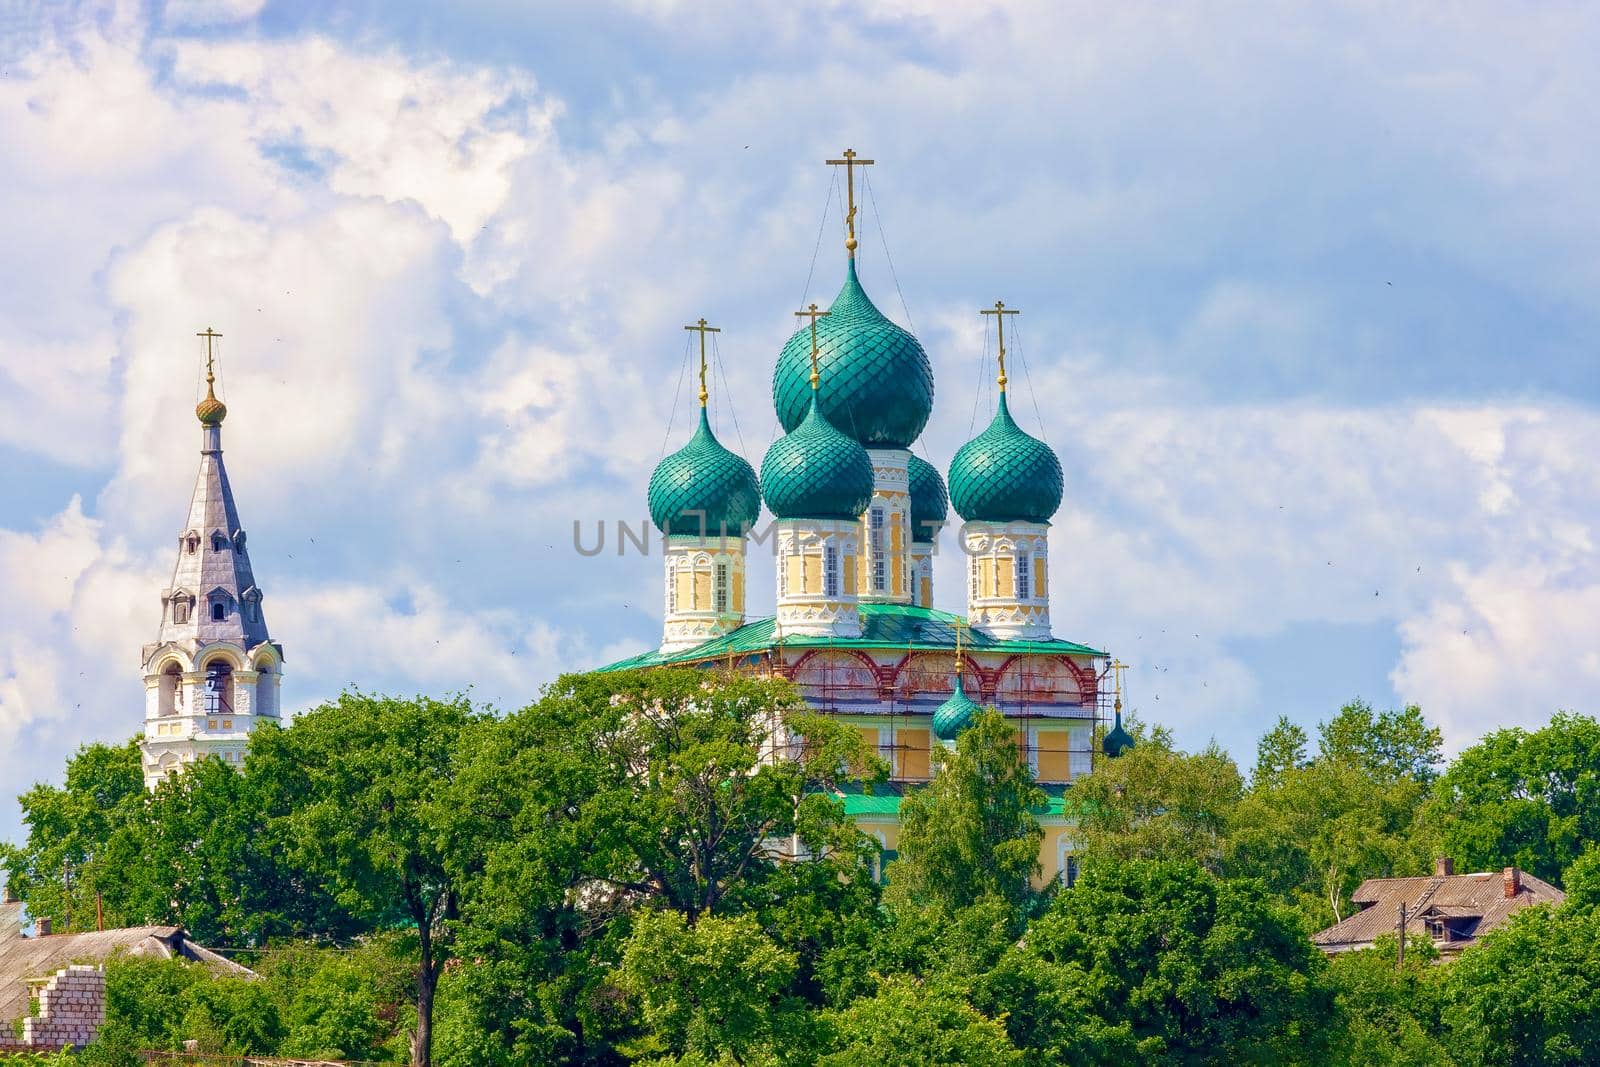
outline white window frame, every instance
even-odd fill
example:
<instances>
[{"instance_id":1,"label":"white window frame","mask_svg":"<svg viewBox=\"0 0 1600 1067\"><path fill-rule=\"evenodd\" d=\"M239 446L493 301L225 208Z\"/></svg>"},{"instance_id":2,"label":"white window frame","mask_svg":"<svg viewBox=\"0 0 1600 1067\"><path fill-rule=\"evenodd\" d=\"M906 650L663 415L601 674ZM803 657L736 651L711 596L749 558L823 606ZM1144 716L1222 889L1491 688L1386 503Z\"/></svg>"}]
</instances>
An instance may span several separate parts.
<instances>
[{"instance_id":1,"label":"white window frame","mask_svg":"<svg viewBox=\"0 0 1600 1067\"><path fill-rule=\"evenodd\" d=\"M1032 579L1031 556L1026 552L1020 552L1015 555L1014 560L1016 592L1018 599L1026 600L1032 598Z\"/></svg>"},{"instance_id":2,"label":"white window frame","mask_svg":"<svg viewBox=\"0 0 1600 1067\"><path fill-rule=\"evenodd\" d=\"M840 595L839 554L837 546L830 540L823 548L823 596L834 599Z\"/></svg>"},{"instance_id":3,"label":"white window frame","mask_svg":"<svg viewBox=\"0 0 1600 1067\"><path fill-rule=\"evenodd\" d=\"M729 607L730 589L728 564L724 561L718 561L714 566L713 608L719 614L728 613Z\"/></svg>"},{"instance_id":4,"label":"white window frame","mask_svg":"<svg viewBox=\"0 0 1600 1067\"><path fill-rule=\"evenodd\" d=\"M887 587L887 571L884 545L885 513L883 506L875 506L869 509L869 545L872 561L872 584L874 592L884 592Z\"/></svg>"}]
</instances>

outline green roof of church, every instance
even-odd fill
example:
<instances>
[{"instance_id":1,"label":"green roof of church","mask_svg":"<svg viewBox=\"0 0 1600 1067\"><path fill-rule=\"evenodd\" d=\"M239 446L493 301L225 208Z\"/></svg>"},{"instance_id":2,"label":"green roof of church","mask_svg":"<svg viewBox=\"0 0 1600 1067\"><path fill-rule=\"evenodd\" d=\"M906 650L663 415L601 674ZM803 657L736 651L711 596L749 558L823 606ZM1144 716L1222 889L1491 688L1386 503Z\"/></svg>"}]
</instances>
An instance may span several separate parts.
<instances>
[{"instance_id":1,"label":"green roof of church","mask_svg":"<svg viewBox=\"0 0 1600 1067\"><path fill-rule=\"evenodd\" d=\"M959 449L950 466L949 495L955 510L967 521L1011 522L1015 521L1048 522L1061 503L1064 485L1060 462L1049 446L1020 429L1009 413L1006 395L1002 390L994 419L985 431Z\"/></svg>"},{"instance_id":2,"label":"green roof of church","mask_svg":"<svg viewBox=\"0 0 1600 1067\"><path fill-rule=\"evenodd\" d=\"M701 407L698 428L684 447L664 458L651 475L647 495L650 514L657 528L667 533L670 527L680 533L717 535L721 530L740 535L757 521L762 503L755 473L748 462L722 445L711 430L705 407Z\"/></svg>"},{"instance_id":3,"label":"green roof of church","mask_svg":"<svg viewBox=\"0 0 1600 1067\"><path fill-rule=\"evenodd\" d=\"M820 647L847 648L887 648L917 650L953 650L956 646L956 615L928 608L896 604L866 603L859 605L864 632L857 638L790 636L781 643L785 649ZM769 617L750 622L723 636L686 650L670 653L650 651L598 668L601 672L727 660L764 654L779 644L775 638L775 618ZM963 645L970 652L1057 654L1102 657L1107 654L1090 646L1057 639L1038 641L997 639L975 629L964 629Z\"/></svg>"},{"instance_id":4,"label":"green roof of church","mask_svg":"<svg viewBox=\"0 0 1600 1067\"><path fill-rule=\"evenodd\" d=\"M912 541L929 544L935 540L935 523L944 524L948 514L948 496L943 477L935 466L911 453L908 467L912 530Z\"/></svg>"},{"instance_id":5,"label":"green roof of church","mask_svg":"<svg viewBox=\"0 0 1600 1067\"><path fill-rule=\"evenodd\" d=\"M830 307L828 315L815 321L821 375L828 388L821 402L823 413L834 425L867 447L908 448L925 427L932 410L934 386L931 364L917 338L882 314L862 289L851 258L843 287ZM792 430L804 420L810 403L811 328L808 324L788 339L776 363L773 381L773 396L776 413L785 430Z\"/></svg>"},{"instance_id":6,"label":"green roof of church","mask_svg":"<svg viewBox=\"0 0 1600 1067\"><path fill-rule=\"evenodd\" d=\"M870 793L858 787L847 787L830 794L843 803L847 814L856 818L877 816L897 817L905 795L924 786L917 784L889 782L875 785ZM1046 804L1034 809L1034 815L1062 817L1079 815L1084 809L1084 802L1073 795L1070 785L1052 783L1039 786L1046 794Z\"/></svg>"},{"instance_id":7,"label":"green roof of church","mask_svg":"<svg viewBox=\"0 0 1600 1067\"><path fill-rule=\"evenodd\" d=\"M972 720L983 708L966 694L962 678L958 672L955 679L951 696L933 713L931 725L934 736L941 741L954 741L961 731L971 724Z\"/></svg>"},{"instance_id":8,"label":"green roof of church","mask_svg":"<svg viewBox=\"0 0 1600 1067\"><path fill-rule=\"evenodd\" d=\"M801 424L772 444L762 463L761 490L770 512L779 519L827 519L856 520L866 510L874 489L874 471L864 447L840 431L822 413L817 400L819 392L807 386L813 399ZM830 380L827 392L835 390Z\"/></svg>"}]
</instances>

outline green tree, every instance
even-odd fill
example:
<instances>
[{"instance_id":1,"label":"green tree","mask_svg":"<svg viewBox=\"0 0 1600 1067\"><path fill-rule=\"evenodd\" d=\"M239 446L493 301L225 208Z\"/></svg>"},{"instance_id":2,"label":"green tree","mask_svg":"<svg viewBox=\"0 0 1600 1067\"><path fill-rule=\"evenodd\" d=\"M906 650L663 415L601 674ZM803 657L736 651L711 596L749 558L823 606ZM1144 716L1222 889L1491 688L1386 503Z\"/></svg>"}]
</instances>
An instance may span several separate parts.
<instances>
[{"instance_id":1,"label":"green tree","mask_svg":"<svg viewBox=\"0 0 1600 1067\"><path fill-rule=\"evenodd\" d=\"M977 1008L1004 1018L1016 1046L1034 1050L1040 1063L1315 1062L1326 1058L1338 1016L1324 961L1292 912L1272 902L1254 881L1222 881L1193 861L1122 860L1091 858L1073 890L1059 894L1048 913L1032 924L1026 936L982 982Z\"/></svg>"},{"instance_id":2,"label":"green tree","mask_svg":"<svg viewBox=\"0 0 1600 1067\"><path fill-rule=\"evenodd\" d=\"M1365 701L1357 700L1344 706L1334 718L1319 727L1319 759L1361 767L1377 780L1408 778L1426 784L1436 778L1442 759L1442 735L1439 728L1427 722L1417 705L1409 705L1403 709L1375 712Z\"/></svg>"},{"instance_id":3,"label":"green tree","mask_svg":"<svg viewBox=\"0 0 1600 1067\"><path fill-rule=\"evenodd\" d=\"M83 745L68 761L63 787L39 784L18 797L29 836L22 846L0 845L0 866L5 867L7 886L26 902L30 915L50 918L58 931L94 928L97 902L109 925L147 921L141 904L129 898L144 885L143 870L126 868L126 861L140 853L128 845L129 827L138 823L145 797L137 738L119 746L100 744Z\"/></svg>"},{"instance_id":4,"label":"green tree","mask_svg":"<svg viewBox=\"0 0 1600 1067\"><path fill-rule=\"evenodd\" d=\"M1566 897L1565 905L1568 909L1591 911L1600 906L1600 847L1592 844L1563 871L1563 885Z\"/></svg>"},{"instance_id":5,"label":"green tree","mask_svg":"<svg viewBox=\"0 0 1600 1067\"><path fill-rule=\"evenodd\" d=\"M450 862L453 788L467 737L490 720L464 698L404 700L347 692L334 702L298 716L289 728L256 733L245 770L263 786L267 804L298 871L327 881L338 904L374 929L410 924L418 937L417 1022L411 1058L414 1067L428 1067L431 1061L432 1005L442 962L448 955L462 887Z\"/></svg>"},{"instance_id":6,"label":"green tree","mask_svg":"<svg viewBox=\"0 0 1600 1067\"><path fill-rule=\"evenodd\" d=\"M1349 1025L1340 1059L1354 1065L1388 1065L1392 1067L1431 1067L1452 1062L1441 1041L1440 989L1446 972L1437 966L1438 954L1428 937L1415 936L1408 939L1404 968L1397 967L1397 937L1387 933L1370 949L1341 953L1330 959L1330 977L1336 990L1340 1013Z\"/></svg>"},{"instance_id":7,"label":"green tree","mask_svg":"<svg viewBox=\"0 0 1600 1067\"><path fill-rule=\"evenodd\" d=\"M992 895L1023 909L1034 895L1029 880L1038 873L1042 829L1034 812L1045 804L1046 796L1036 785L1016 743L1015 725L997 711L987 708L959 735L954 752L938 749L933 754L933 778L926 787L907 794L900 807L899 859L887 870L892 900L961 909Z\"/></svg>"},{"instance_id":8,"label":"green tree","mask_svg":"<svg viewBox=\"0 0 1600 1067\"><path fill-rule=\"evenodd\" d=\"M1308 737L1305 730L1281 715L1274 725L1258 742L1256 763L1251 775L1252 788L1271 787L1278 786L1289 772L1306 766Z\"/></svg>"},{"instance_id":9,"label":"green tree","mask_svg":"<svg viewBox=\"0 0 1600 1067\"><path fill-rule=\"evenodd\" d=\"M1231 819L1243 793L1243 780L1234 761L1214 743L1195 755L1178 752L1161 739L1151 738L1114 760L1103 761L1092 775L1073 784L1072 797L1079 821L1079 832L1085 856L1119 859L1191 859L1214 871L1221 869Z\"/></svg>"},{"instance_id":10,"label":"green tree","mask_svg":"<svg viewBox=\"0 0 1600 1067\"><path fill-rule=\"evenodd\" d=\"M730 1056L735 1063L749 1062L753 1055L770 1056L776 1032L793 1008L785 993L796 971L796 958L773 942L750 916L705 916L692 926L681 912L639 912L615 974L616 984L638 1003L646 1034L628 1047L629 1055L696 1056L713 1063Z\"/></svg>"},{"instance_id":11,"label":"green tree","mask_svg":"<svg viewBox=\"0 0 1600 1067\"><path fill-rule=\"evenodd\" d=\"M479 735L458 783L450 838L461 846L451 859L468 888L462 907L461 954L471 960L453 986L452 1031L485 1058L492 1034L499 1052L519 1062L545 1062L551 1048L570 1048L572 1057L601 1056L626 1022L617 1011L610 977L632 914L641 907L676 911L692 926L711 916L751 914L796 963L795 993L820 1001L831 970L843 967L842 941L858 942L876 919L871 863L875 847L845 814L835 791L886 770L849 725L813 715L790 683L692 669L566 676L548 688L539 701Z\"/></svg>"},{"instance_id":12,"label":"green tree","mask_svg":"<svg viewBox=\"0 0 1600 1067\"><path fill-rule=\"evenodd\" d=\"M1443 989L1443 1015L1449 1036L1448 1047L1461 1063L1511 1067L1600 1063L1600 913L1540 906L1525 909L1463 953L1448 970Z\"/></svg>"},{"instance_id":13,"label":"green tree","mask_svg":"<svg viewBox=\"0 0 1600 1067\"><path fill-rule=\"evenodd\" d=\"M886 978L876 992L826 1016L829 1050L813 1061L825 1067L944 1067L951 1064L975 1067L1005 1067L1025 1062L1000 1023L983 1016L955 993L903 978Z\"/></svg>"},{"instance_id":14,"label":"green tree","mask_svg":"<svg viewBox=\"0 0 1600 1067\"><path fill-rule=\"evenodd\" d=\"M1447 852L1469 869L1495 869L1513 865L1555 883L1590 842L1600 840L1600 723L1589 717L1560 713L1541 729L1529 733L1517 727L1495 731L1461 753L1435 785L1432 816Z\"/></svg>"}]
</instances>

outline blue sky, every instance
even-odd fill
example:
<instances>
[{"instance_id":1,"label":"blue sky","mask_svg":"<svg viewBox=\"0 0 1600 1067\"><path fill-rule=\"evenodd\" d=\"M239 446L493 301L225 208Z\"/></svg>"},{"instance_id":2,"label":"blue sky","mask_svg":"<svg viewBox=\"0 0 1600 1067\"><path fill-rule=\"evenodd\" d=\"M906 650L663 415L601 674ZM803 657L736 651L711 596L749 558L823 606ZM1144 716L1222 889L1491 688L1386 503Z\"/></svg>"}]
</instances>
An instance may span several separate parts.
<instances>
[{"instance_id":1,"label":"blue sky","mask_svg":"<svg viewBox=\"0 0 1600 1067\"><path fill-rule=\"evenodd\" d=\"M1311 725L1350 698L1420 702L1455 747L1500 724L1537 724L1558 708L1591 711L1600 692L1596 328L1600 323L1600 153L1587 106L1600 95L1600 15L1582 5L1424 7L885 3L290 4L178 0L164 5L55 9L0 41L0 220L0 835L17 827L11 798L85 741L129 737L142 718L139 647L151 638L196 464L197 329L224 332L225 446L270 624L286 650L285 705L305 708L349 685L402 692L458 690L515 708L553 676L653 645L659 624L659 559L575 554L572 521L640 519L649 468L689 432L683 324L703 315L720 325L717 431L754 461L774 436L770 369L802 300L828 300L841 282L840 210L825 159L849 145L878 160L862 215L862 277L882 309L916 329L936 367L937 410L919 449L942 468L990 405L980 308L1000 298L1019 308L1017 412L1063 456L1069 493L1053 533L1055 629L1127 658L1133 704L1193 746L1215 737L1248 764L1256 737L1280 712ZM947 556L937 600L960 609Z\"/></svg>"}]
</instances>

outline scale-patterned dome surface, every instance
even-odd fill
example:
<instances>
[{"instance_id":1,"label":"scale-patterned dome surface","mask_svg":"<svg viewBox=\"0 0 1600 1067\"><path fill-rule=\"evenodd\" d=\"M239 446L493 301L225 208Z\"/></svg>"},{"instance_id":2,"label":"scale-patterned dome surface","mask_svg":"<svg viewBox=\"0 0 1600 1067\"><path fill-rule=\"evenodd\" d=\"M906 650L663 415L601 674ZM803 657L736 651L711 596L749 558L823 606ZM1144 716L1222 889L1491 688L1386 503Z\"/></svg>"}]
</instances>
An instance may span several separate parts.
<instances>
[{"instance_id":1,"label":"scale-patterned dome surface","mask_svg":"<svg viewBox=\"0 0 1600 1067\"><path fill-rule=\"evenodd\" d=\"M931 415L934 391L931 363L917 338L882 314L863 291L851 259L844 286L826 316L817 320L817 341L820 370L829 387L821 401L823 414L839 429L867 447L906 448L918 437ZM805 417L810 404L811 338L809 324L796 332L785 345L774 370L773 395L776 413L786 431L792 431Z\"/></svg>"},{"instance_id":2,"label":"scale-patterned dome surface","mask_svg":"<svg viewBox=\"0 0 1600 1067\"><path fill-rule=\"evenodd\" d=\"M911 504L912 540L921 543L929 543L935 540L936 524L942 525L947 518L949 501L943 477L935 466L912 453L909 462L909 488Z\"/></svg>"},{"instance_id":3,"label":"scale-patterned dome surface","mask_svg":"<svg viewBox=\"0 0 1600 1067\"><path fill-rule=\"evenodd\" d=\"M813 402L799 426L774 443L765 456L761 471L761 491L769 509L777 518L858 519L866 509L874 489L874 475L870 459L862 445L836 429Z\"/></svg>"},{"instance_id":4,"label":"scale-patterned dome surface","mask_svg":"<svg viewBox=\"0 0 1600 1067\"><path fill-rule=\"evenodd\" d=\"M698 428L685 446L662 460L651 476L647 496L651 518L659 530L681 534L700 534L703 513L705 535L742 534L759 516L761 500L756 474L747 461L720 444L709 426L706 410L701 408Z\"/></svg>"},{"instance_id":5,"label":"scale-patterned dome surface","mask_svg":"<svg viewBox=\"0 0 1600 1067\"><path fill-rule=\"evenodd\" d=\"M955 510L967 521L1009 522L1013 521L1048 522L1060 505L1064 487L1062 470L1057 456L1047 445L1023 431L1010 416L1005 395L1002 391L996 416L988 428L958 451L950 466L949 495Z\"/></svg>"},{"instance_id":6,"label":"scale-patterned dome surface","mask_svg":"<svg viewBox=\"0 0 1600 1067\"><path fill-rule=\"evenodd\" d=\"M981 711L981 707L966 694L961 676L957 674L955 681L953 693L932 715L932 729L936 738L945 742L953 742L962 730L969 726L976 715Z\"/></svg>"}]
</instances>

